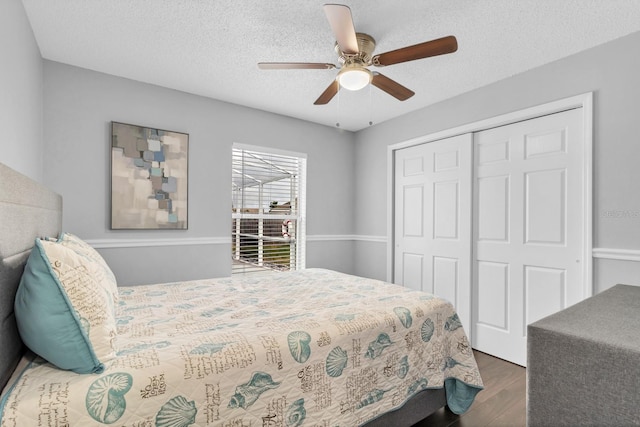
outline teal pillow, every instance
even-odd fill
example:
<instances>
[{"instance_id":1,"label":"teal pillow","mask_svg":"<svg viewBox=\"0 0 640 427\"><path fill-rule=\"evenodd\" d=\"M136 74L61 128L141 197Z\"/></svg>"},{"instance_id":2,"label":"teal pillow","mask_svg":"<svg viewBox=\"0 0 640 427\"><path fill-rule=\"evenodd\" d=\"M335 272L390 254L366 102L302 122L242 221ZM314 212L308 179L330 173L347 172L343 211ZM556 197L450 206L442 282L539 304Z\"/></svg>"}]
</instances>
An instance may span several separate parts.
<instances>
[{"instance_id":1,"label":"teal pillow","mask_svg":"<svg viewBox=\"0 0 640 427\"><path fill-rule=\"evenodd\" d=\"M82 374L89 373L99 373L103 371L105 362L115 357L116 327L112 295L100 280L104 278L103 267L95 261L82 256L59 242L36 239L34 247L28 259L15 299L15 313L19 332L23 341L32 351L60 368Z\"/></svg>"}]
</instances>

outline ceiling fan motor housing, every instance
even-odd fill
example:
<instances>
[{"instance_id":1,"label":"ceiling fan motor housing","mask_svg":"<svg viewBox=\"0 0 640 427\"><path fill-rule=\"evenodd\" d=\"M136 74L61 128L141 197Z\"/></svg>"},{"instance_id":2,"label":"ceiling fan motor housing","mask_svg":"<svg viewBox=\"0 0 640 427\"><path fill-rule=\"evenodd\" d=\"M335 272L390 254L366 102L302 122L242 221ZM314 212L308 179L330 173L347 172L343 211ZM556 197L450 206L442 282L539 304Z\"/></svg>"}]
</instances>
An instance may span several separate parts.
<instances>
[{"instance_id":1,"label":"ceiling fan motor housing","mask_svg":"<svg viewBox=\"0 0 640 427\"><path fill-rule=\"evenodd\" d=\"M372 54L376 45L375 39L370 35L363 33L356 33L356 38L358 45L358 53L354 54L347 54L341 51L337 43L335 45L335 50L338 55L340 62L345 65L352 64L357 64L363 66L371 65Z\"/></svg>"}]
</instances>

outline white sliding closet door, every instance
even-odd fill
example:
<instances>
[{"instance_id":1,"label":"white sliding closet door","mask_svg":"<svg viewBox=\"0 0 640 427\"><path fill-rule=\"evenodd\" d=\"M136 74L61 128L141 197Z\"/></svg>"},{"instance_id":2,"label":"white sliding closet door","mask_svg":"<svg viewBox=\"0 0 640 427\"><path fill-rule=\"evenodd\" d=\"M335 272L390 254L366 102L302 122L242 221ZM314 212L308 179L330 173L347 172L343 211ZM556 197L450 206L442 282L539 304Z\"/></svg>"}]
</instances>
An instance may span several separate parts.
<instances>
[{"instance_id":1,"label":"white sliding closet door","mask_svg":"<svg viewBox=\"0 0 640 427\"><path fill-rule=\"evenodd\" d=\"M394 191L395 214L394 229L394 282L410 288L433 293L452 302L458 313L465 330L469 331L471 324L471 289L470 284L471 262L472 162L472 134L467 134L397 150L395 154Z\"/></svg>"},{"instance_id":2,"label":"white sliding closet door","mask_svg":"<svg viewBox=\"0 0 640 427\"><path fill-rule=\"evenodd\" d=\"M583 299L583 211L583 146L582 109L575 109L479 132L474 135L475 168L474 185L474 235L475 245L473 269L474 284L473 299L474 323L472 333L472 346L479 350L521 365L526 365L526 328L528 324L573 304Z\"/></svg>"}]
</instances>

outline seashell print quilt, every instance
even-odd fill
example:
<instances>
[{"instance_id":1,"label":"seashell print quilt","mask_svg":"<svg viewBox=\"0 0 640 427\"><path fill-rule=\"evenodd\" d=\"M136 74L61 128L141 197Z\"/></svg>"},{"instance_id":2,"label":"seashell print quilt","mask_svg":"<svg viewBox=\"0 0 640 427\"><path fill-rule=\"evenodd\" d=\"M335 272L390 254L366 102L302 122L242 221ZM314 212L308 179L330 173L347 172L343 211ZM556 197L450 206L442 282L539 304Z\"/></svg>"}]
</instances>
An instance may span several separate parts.
<instances>
[{"instance_id":1,"label":"seashell print quilt","mask_svg":"<svg viewBox=\"0 0 640 427\"><path fill-rule=\"evenodd\" d=\"M446 388L449 407L455 412L464 412L483 385L468 339L451 304L432 295L377 281L320 269L309 269L300 271L119 288L117 357L107 363L104 373L82 375L58 369L38 357L29 364L2 401L1 427L98 425L178 427L197 426L332 426L351 427L361 425L385 412L401 407L412 395L426 388Z\"/></svg>"}]
</instances>

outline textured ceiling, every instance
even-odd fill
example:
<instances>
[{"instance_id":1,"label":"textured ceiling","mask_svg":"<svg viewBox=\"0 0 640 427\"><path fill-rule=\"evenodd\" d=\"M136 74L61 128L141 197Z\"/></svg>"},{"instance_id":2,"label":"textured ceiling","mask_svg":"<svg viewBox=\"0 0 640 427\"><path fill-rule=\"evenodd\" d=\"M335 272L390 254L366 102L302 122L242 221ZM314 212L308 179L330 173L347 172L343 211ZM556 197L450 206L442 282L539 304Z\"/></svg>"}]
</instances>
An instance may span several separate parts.
<instances>
[{"instance_id":1,"label":"textured ceiling","mask_svg":"<svg viewBox=\"0 0 640 427\"><path fill-rule=\"evenodd\" d=\"M351 8L356 31L371 34L377 41L376 54L448 35L455 35L459 45L457 53L389 66L378 70L417 93L404 103L375 88L352 92L343 90L326 106L316 106L312 104L337 74L337 70L259 70L256 63L264 61L323 62L338 64L334 49L334 38L322 8L324 1L304 0L22 0L43 58L332 126L339 122L342 129L357 130L392 118L640 30L640 8L637 0L358 0L343 2Z\"/></svg>"}]
</instances>

